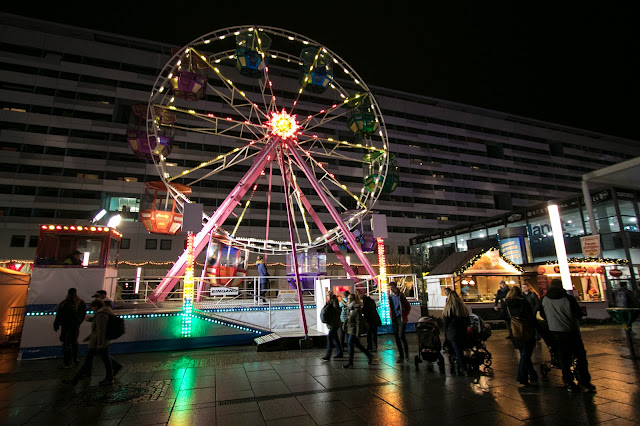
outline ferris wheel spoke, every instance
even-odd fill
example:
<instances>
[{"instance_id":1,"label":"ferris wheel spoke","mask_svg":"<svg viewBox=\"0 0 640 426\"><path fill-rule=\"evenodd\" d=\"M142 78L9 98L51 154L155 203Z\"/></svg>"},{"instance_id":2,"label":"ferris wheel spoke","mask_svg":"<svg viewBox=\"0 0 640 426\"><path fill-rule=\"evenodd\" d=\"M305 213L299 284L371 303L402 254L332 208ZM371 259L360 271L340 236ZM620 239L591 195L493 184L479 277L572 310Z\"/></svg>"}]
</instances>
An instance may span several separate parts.
<instances>
[{"instance_id":1,"label":"ferris wheel spoke","mask_svg":"<svg viewBox=\"0 0 640 426\"><path fill-rule=\"evenodd\" d=\"M302 191L299 186L297 182L297 178L294 172L291 159L288 159L287 163L287 181L292 189L290 193L290 200L291 204L294 204L291 200L295 200L302 219L304 225L304 229L307 237L307 243L310 244L312 240L309 224L301 198ZM301 241L298 230L296 225L296 231L298 234L298 240ZM296 210L292 208L292 213ZM294 221L294 223L298 223Z\"/></svg>"},{"instance_id":2,"label":"ferris wheel spoke","mask_svg":"<svg viewBox=\"0 0 640 426\"><path fill-rule=\"evenodd\" d=\"M221 155L208 162L200 164L197 168L200 169L214 164L220 162L218 166L204 175L190 182L190 186L202 180L207 178L240 163L244 162L249 159L254 157L261 151L257 151L253 153L249 153L249 147L247 146L241 149L236 148L231 152L225 155ZM175 180L177 178L184 177L187 173L184 172L179 175L174 176L171 180ZM196 171L192 169L191 171Z\"/></svg>"}]
</instances>

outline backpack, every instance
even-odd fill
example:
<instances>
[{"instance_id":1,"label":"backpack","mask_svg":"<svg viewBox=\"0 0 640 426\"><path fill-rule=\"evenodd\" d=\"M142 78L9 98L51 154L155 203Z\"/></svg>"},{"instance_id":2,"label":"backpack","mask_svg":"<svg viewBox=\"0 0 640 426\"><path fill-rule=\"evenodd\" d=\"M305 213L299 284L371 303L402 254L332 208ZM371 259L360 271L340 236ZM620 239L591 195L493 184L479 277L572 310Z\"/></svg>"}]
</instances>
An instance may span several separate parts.
<instances>
[{"instance_id":1,"label":"backpack","mask_svg":"<svg viewBox=\"0 0 640 426\"><path fill-rule=\"evenodd\" d=\"M120 317L113 314L106 314L108 317L106 332L106 338L110 340L116 339L122 336L125 332L125 328L124 319Z\"/></svg>"},{"instance_id":2,"label":"backpack","mask_svg":"<svg viewBox=\"0 0 640 426\"><path fill-rule=\"evenodd\" d=\"M618 290L616 296L616 303L617 307L624 308L628 307L628 298L626 292L621 290Z\"/></svg>"},{"instance_id":3,"label":"backpack","mask_svg":"<svg viewBox=\"0 0 640 426\"><path fill-rule=\"evenodd\" d=\"M322 322L323 323L329 325L333 324L335 321L337 313L335 307L329 302L327 302L320 312L320 318Z\"/></svg>"}]
</instances>

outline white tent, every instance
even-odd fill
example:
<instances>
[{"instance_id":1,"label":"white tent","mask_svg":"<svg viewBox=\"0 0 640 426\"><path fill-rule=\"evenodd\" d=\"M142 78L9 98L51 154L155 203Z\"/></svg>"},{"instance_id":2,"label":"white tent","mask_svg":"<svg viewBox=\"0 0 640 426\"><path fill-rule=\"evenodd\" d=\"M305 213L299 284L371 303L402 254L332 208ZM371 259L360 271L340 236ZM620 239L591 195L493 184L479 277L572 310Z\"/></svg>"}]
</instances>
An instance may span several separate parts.
<instances>
[{"instance_id":1,"label":"white tent","mask_svg":"<svg viewBox=\"0 0 640 426\"><path fill-rule=\"evenodd\" d=\"M12 307L25 307L27 303L27 294L31 275L0 267L0 344L5 343L9 334L18 323L11 324L10 311ZM23 318L15 318L21 322Z\"/></svg>"}]
</instances>

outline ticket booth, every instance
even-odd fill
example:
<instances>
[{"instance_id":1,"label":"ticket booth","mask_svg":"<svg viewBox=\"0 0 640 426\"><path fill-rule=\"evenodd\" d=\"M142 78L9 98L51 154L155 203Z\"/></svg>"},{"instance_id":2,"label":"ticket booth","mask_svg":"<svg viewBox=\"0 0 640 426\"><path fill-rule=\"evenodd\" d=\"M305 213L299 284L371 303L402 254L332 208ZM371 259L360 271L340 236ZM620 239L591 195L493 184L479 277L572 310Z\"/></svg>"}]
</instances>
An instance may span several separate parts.
<instances>
[{"instance_id":1,"label":"ticket booth","mask_svg":"<svg viewBox=\"0 0 640 426\"><path fill-rule=\"evenodd\" d=\"M29 290L28 305L43 305L56 304L65 298L69 287L75 287L79 297L89 303L96 290L104 289L109 297L115 300L118 259L122 234L114 228L98 226L62 225L41 225L40 232Z\"/></svg>"}]
</instances>

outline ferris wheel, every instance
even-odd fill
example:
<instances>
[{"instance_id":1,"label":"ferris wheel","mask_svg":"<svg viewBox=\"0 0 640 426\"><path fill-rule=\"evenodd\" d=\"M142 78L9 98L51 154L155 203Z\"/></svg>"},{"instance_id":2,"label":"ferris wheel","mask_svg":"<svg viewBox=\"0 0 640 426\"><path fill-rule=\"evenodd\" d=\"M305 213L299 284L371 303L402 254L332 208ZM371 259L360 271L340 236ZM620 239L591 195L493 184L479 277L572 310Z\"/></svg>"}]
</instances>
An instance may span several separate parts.
<instances>
[{"instance_id":1,"label":"ferris wheel","mask_svg":"<svg viewBox=\"0 0 640 426\"><path fill-rule=\"evenodd\" d=\"M204 206L202 230L194 237L195 256L216 236L249 251L266 254L281 254L311 250L328 244L336 251L335 240L347 241L359 257L364 257L352 232L371 210L379 195L393 191L397 182L390 160L388 138L380 108L366 84L348 64L328 48L299 34L273 27L257 26L238 26L210 32L177 50L158 76L150 97L146 119L150 155L167 190L180 209L197 199L216 200L215 206ZM184 270L184 253L166 277L176 277ZM155 290L158 299L176 280L168 278ZM189 148L182 155L179 147Z\"/></svg>"}]
</instances>

